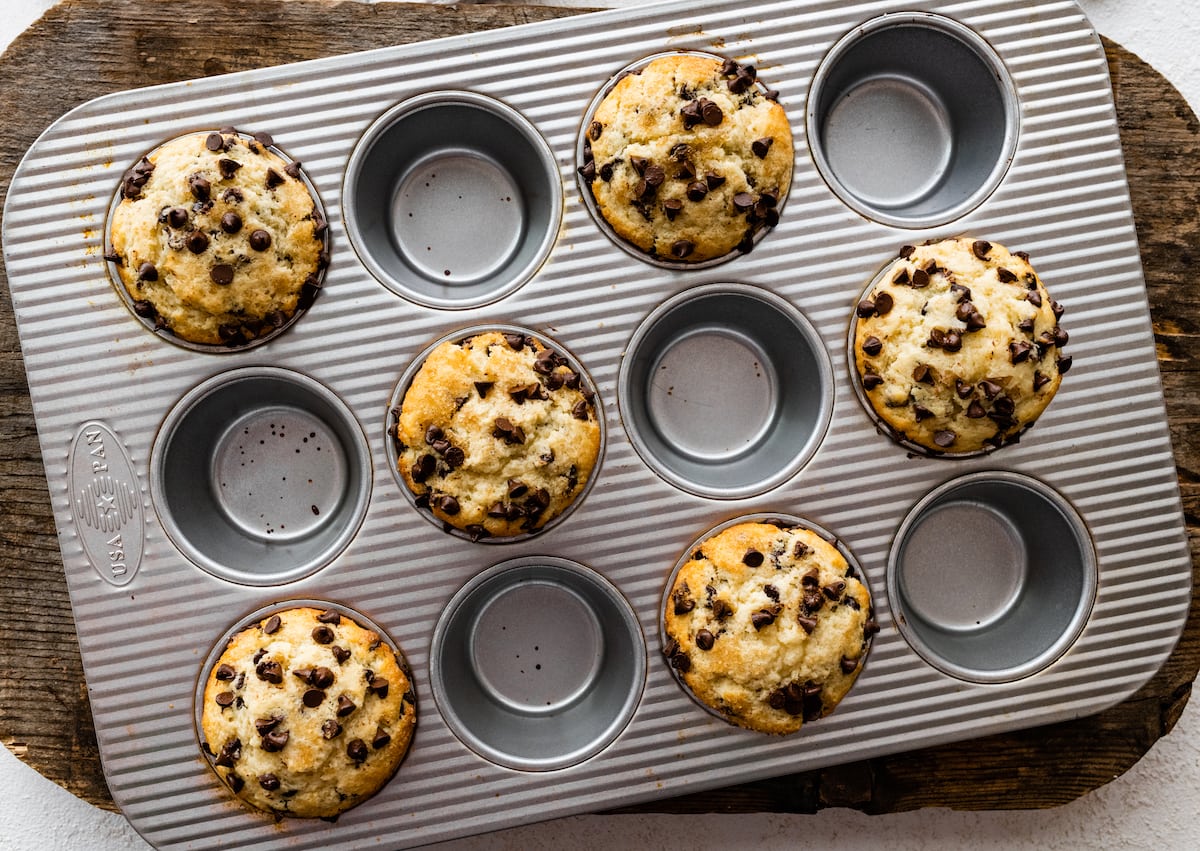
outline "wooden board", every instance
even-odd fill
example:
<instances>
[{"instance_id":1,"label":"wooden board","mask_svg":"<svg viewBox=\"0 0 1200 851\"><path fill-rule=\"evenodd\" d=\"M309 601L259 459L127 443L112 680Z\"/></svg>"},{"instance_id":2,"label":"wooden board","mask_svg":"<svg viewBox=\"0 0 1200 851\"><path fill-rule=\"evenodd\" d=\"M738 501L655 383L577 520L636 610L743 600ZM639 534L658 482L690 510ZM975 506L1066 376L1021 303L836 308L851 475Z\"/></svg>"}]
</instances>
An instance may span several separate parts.
<instances>
[{"instance_id":1,"label":"wooden board","mask_svg":"<svg viewBox=\"0 0 1200 851\"><path fill-rule=\"evenodd\" d=\"M40 131L69 108L102 94L133 87L259 67L572 14L580 10L513 6L437 6L321 0L173 0L169 5L151 0L66 0L17 39L0 62L0 203L5 197L15 165ZM876 814L932 806L971 809L1035 808L1063 804L1123 773L1173 726L1187 701L1200 664L1200 599L1196 592L1181 644L1158 674L1135 695L1105 712L1085 719L644 804L634 810L665 812L812 812L827 806L848 806ZM0 642L0 741L36 770L94 805L114 809L102 774L52 514L5 277L0 271ZM1193 556L1193 578L1200 577L1200 255L1200 122L1177 91L1154 70L1115 44L1107 47L1151 304L1159 358Z\"/></svg>"}]
</instances>

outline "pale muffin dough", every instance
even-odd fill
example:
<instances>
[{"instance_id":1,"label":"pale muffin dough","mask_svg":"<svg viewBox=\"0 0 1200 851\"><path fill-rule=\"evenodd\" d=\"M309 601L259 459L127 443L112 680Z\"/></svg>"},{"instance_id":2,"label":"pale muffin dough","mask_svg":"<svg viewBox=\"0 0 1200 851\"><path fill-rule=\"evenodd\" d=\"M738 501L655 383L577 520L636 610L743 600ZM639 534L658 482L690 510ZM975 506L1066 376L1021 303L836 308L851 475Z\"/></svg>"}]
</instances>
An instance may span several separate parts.
<instances>
[{"instance_id":1,"label":"pale muffin dough","mask_svg":"<svg viewBox=\"0 0 1200 851\"><path fill-rule=\"evenodd\" d=\"M566 358L529 334L498 331L481 332L464 340L443 342L429 353L404 394L392 434L397 442L399 472L421 506L439 519L473 537L507 537L534 532L567 509L579 497L594 472L600 454L601 432L594 394L585 377L570 366Z\"/></svg>"},{"instance_id":2,"label":"pale muffin dough","mask_svg":"<svg viewBox=\"0 0 1200 851\"><path fill-rule=\"evenodd\" d=\"M107 253L139 316L156 327L191 343L238 346L275 331L312 303L319 289L322 270L327 263L326 223L300 173L300 163L287 161L269 148L273 141L264 134L250 139L227 127L219 132L190 134L172 139L135 164L124 176L110 226L111 248Z\"/></svg>"},{"instance_id":3,"label":"pale muffin dough","mask_svg":"<svg viewBox=\"0 0 1200 851\"><path fill-rule=\"evenodd\" d=\"M1058 324L1064 308L1052 300L1026 255L984 240L963 237L904 247L857 307L852 353L866 400L884 423L900 438L935 453L966 453L995 448L1015 440L1039 417L1054 396L1072 359L1061 354L1069 336Z\"/></svg>"},{"instance_id":4,"label":"pale muffin dough","mask_svg":"<svg viewBox=\"0 0 1200 851\"><path fill-rule=\"evenodd\" d=\"M334 610L299 607L278 611L235 635L213 667L203 693L202 738L219 777L246 804L277 815L332 818L374 794L393 776L408 750L416 725L416 699L407 665L378 634Z\"/></svg>"},{"instance_id":5,"label":"pale muffin dough","mask_svg":"<svg viewBox=\"0 0 1200 851\"><path fill-rule=\"evenodd\" d=\"M774 95L757 83L754 67L690 53L657 58L617 81L602 100L585 128L585 163L580 170L604 219L621 239L660 260L687 263L700 262L751 249L758 232L779 222L779 211L789 188L794 160L790 122Z\"/></svg>"},{"instance_id":6,"label":"pale muffin dough","mask_svg":"<svg viewBox=\"0 0 1200 851\"><path fill-rule=\"evenodd\" d=\"M697 546L678 572L665 599L663 655L695 697L735 725L767 733L786 734L832 712L853 685L865 661L871 638L877 631L868 590L836 547L809 529L747 521L727 528Z\"/></svg>"}]
</instances>

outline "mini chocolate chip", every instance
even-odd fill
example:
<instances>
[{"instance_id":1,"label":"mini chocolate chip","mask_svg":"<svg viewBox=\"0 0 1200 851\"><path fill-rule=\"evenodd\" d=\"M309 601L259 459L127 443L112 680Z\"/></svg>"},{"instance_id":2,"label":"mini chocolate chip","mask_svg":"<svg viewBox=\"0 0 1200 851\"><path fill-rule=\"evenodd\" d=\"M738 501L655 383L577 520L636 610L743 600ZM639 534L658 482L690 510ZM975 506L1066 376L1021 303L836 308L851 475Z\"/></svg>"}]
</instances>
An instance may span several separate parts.
<instances>
[{"instance_id":1,"label":"mini chocolate chip","mask_svg":"<svg viewBox=\"0 0 1200 851\"><path fill-rule=\"evenodd\" d=\"M750 147L754 155L761 159L766 157L773 143L773 137L764 137L754 141Z\"/></svg>"},{"instance_id":2,"label":"mini chocolate chip","mask_svg":"<svg viewBox=\"0 0 1200 851\"><path fill-rule=\"evenodd\" d=\"M138 269L137 276L139 281L154 281L158 280L158 271L153 263L146 261L141 264Z\"/></svg>"},{"instance_id":3,"label":"mini chocolate chip","mask_svg":"<svg viewBox=\"0 0 1200 851\"><path fill-rule=\"evenodd\" d=\"M213 282L219 285L225 286L232 283L234 276L234 267L229 264L216 264L210 270L210 277Z\"/></svg>"},{"instance_id":4,"label":"mini chocolate chip","mask_svg":"<svg viewBox=\"0 0 1200 851\"><path fill-rule=\"evenodd\" d=\"M261 252L267 250L273 241L270 233L263 229L256 229L249 234L249 242L250 246L253 250Z\"/></svg>"},{"instance_id":5,"label":"mini chocolate chip","mask_svg":"<svg viewBox=\"0 0 1200 851\"><path fill-rule=\"evenodd\" d=\"M694 243L686 239L681 239L676 241L671 245L670 250L671 255L679 259L683 259L691 255L695 248Z\"/></svg>"},{"instance_id":6,"label":"mini chocolate chip","mask_svg":"<svg viewBox=\"0 0 1200 851\"><path fill-rule=\"evenodd\" d=\"M698 102L701 118L706 125L712 127L718 126L722 123L724 115L719 105L705 98L700 98Z\"/></svg>"},{"instance_id":7,"label":"mini chocolate chip","mask_svg":"<svg viewBox=\"0 0 1200 851\"><path fill-rule=\"evenodd\" d=\"M991 250L992 246L990 243L984 240L978 240L972 243L972 252L979 260L986 260Z\"/></svg>"},{"instance_id":8,"label":"mini chocolate chip","mask_svg":"<svg viewBox=\"0 0 1200 851\"><path fill-rule=\"evenodd\" d=\"M362 739L357 738L350 741L347 746L346 751L347 755L352 761L360 763L364 761L368 755L368 750L366 744Z\"/></svg>"},{"instance_id":9,"label":"mini chocolate chip","mask_svg":"<svg viewBox=\"0 0 1200 851\"><path fill-rule=\"evenodd\" d=\"M272 731L282 722L283 718L278 716L262 718L255 719L254 724L256 731L260 736L264 736Z\"/></svg>"},{"instance_id":10,"label":"mini chocolate chip","mask_svg":"<svg viewBox=\"0 0 1200 851\"><path fill-rule=\"evenodd\" d=\"M337 706L335 712L336 716L340 718L348 716L356 710L358 706L344 694L338 697Z\"/></svg>"},{"instance_id":11,"label":"mini chocolate chip","mask_svg":"<svg viewBox=\"0 0 1200 851\"><path fill-rule=\"evenodd\" d=\"M742 562L749 567L756 568L762 565L764 561L764 555L759 551L753 549L749 549L744 554L742 558Z\"/></svg>"},{"instance_id":12,"label":"mini chocolate chip","mask_svg":"<svg viewBox=\"0 0 1200 851\"><path fill-rule=\"evenodd\" d=\"M215 132L209 134L206 138L205 145L208 150L214 152L222 150L224 147L224 137L220 134Z\"/></svg>"},{"instance_id":13,"label":"mini chocolate chip","mask_svg":"<svg viewBox=\"0 0 1200 851\"><path fill-rule=\"evenodd\" d=\"M695 600L690 597L690 590L685 582L672 593L673 607L674 613L678 615L686 614L694 610L696 605Z\"/></svg>"},{"instance_id":14,"label":"mini chocolate chip","mask_svg":"<svg viewBox=\"0 0 1200 851\"><path fill-rule=\"evenodd\" d=\"M320 644L331 644L335 637L335 633L328 625L322 624L313 629L311 635L314 641Z\"/></svg>"},{"instance_id":15,"label":"mini chocolate chip","mask_svg":"<svg viewBox=\"0 0 1200 851\"><path fill-rule=\"evenodd\" d=\"M274 730L263 737L262 744L263 750L269 752L277 752L282 750L287 744L290 737L289 731Z\"/></svg>"},{"instance_id":16,"label":"mini chocolate chip","mask_svg":"<svg viewBox=\"0 0 1200 851\"><path fill-rule=\"evenodd\" d=\"M337 737L342 731L341 725L336 721L332 719L327 719L322 724L321 728L323 739L330 740Z\"/></svg>"},{"instance_id":17,"label":"mini chocolate chip","mask_svg":"<svg viewBox=\"0 0 1200 851\"><path fill-rule=\"evenodd\" d=\"M603 130L603 125L598 121L592 121L589 125L587 132L587 137L593 141L597 140L601 137Z\"/></svg>"},{"instance_id":18,"label":"mini chocolate chip","mask_svg":"<svg viewBox=\"0 0 1200 851\"><path fill-rule=\"evenodd\" d=\"M284 168L284 172L290 177L297 180L300 179L301 169L302 165L300 161L291 161Z\"/></svg>"},{"instance_id":19,"label":"mini chocolate chip","mask_svg":"<svg viewBox=\"0 0 1200 851\"><path fill-rule=\"evenodd\" d=\"M726 182L726 178L712 171L708 171L704 176L705 183L708 189L711 190L718 188Z\"/></svg>"},{"instance_id":20,"label":"mini chocolate chip","mask_svg":"<svg viewBox=\"0 0 1200 851\"><path fill-rule=\"evenodd\" d=\"M263 625L262 630L265 634L269 635L273 634L279 630L282 624L281 619L279 615L272 615Z\"/></svg>"},{"instance_id":21,"label":"mini chocolate chip","mask_svg":"<svg viewBox=\"0 0 1200 851\"><path fill-rule=\"evenodd\" d=\"M220 222L220 226L223 231L228 234L236 234L242 227L243 223L241 217L235 212L230 211L223 214Z\"/></svg>"},{"instance_id":22,"label":"mini chocolate chip","mask_svg":"<svg viewBox=\"0 0 1200 851\"><path fill-rule=\"evenodd\" d=\"M326 697L326 691L319 689L313 688L305 691L302 697L303 704L308 708L315 708L321 705L324 701Z\"/></svg>"},{"instance_id":23,"label":"mini chocolate chip","mask_svg":"<svg viewBox=\"0 0 1200 851\"><path fill-rule=\"evenodd\" d=\"M195 254L201 254L208 248L210 241L208 236L202 231L193 231L186 239L185 243L189 251Z\"/></svg>"},{"instance_id":24,"label":"mini chocolate chip","mask_svg":"<svg viewBox=\"0 0 1200 851\"><path fill-rule=\"evenodd\" d=\"M306 667L294 668L292 672L294 676L306 682L310 682L314 669Z\"/></svg>"}]
</instances>

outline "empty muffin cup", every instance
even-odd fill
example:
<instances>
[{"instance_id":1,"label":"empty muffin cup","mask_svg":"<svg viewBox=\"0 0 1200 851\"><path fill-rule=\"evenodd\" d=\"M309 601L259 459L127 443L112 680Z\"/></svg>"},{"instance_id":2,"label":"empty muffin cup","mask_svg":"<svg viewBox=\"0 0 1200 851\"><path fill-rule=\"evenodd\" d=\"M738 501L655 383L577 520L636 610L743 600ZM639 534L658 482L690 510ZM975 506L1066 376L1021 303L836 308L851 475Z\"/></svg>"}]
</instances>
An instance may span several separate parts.
<instances>
[{"instance_id":1,"label":"empty muffin cup","mask_svg":"<svg viewBox=\"0 0 1200 851\"><path fill-rule=\"evenodd\" d=\"M989 471L970 474L941 485L917 503L900 526L890 554L887 575L888 594L899 629L912 648L931 665L952 676L972 682L1008 682L1031 675L1056 661L1075 641L1089 617L1097 587L1097 569L1094 550L1085 524L1063 497L1043 483L1015 472Z\"/></svg>"},{"instance_id":2,"label":"empty muffin cup","mask_svg":"<svg viewBox=\"0 0 1200 851\"><path fill-rule=\"evenodd\" d=\"M926 13L888 14L855 28L832 48L815 73L807 101L807 136L817 168L836 195L851 208L870 219L901 227L927 227L954 221L977 206L996 188L1010 165L1017 142L1019 116L1017 95L1009 74L994 50L974 31L951 19Z\"/></svg>"},{"instance_id":3,"label":"empty muffin cup","mask_svg":"<svg viewBox=\"0 0 1200 851\"><path fill-rule=\"evenodd\" d=\"M539 270L555 242L562 213L562 183L553 153L533 125L513 109L491 98L465 91L441 91L414 96L387 111L367 131L349 158L343 192L343 211L349 236L364 266L389 289L420 304L438 308L467 308L489 303L516 290Z\"/></svg>"},{"instance_id":4,"label":"empty muffin cup","mask_svg":"<svg viewBox=\"0 0 1200 851\"><path fill-rule=\"evenodd\" d=\"M574 562L554 557L528 556L498 564L477 575L453 597L435 626L430 657L432 688L439 710L453 732L471 749L492 762L518 770L535 771L558 769L579 763L606 748L622 731L638 706L646 672L646 650L637 617L619 591L597 573Z\"/></svg>"},{"instance_id":5,"label":"empty muffin cup","mask_svg":"<svg viewBox=\"0 0 1200 851\"><path fill-rule=\"evenodd\" d=\"M191 390L166 416L150 455L152 497L167 535L184 554L203 569L223 579L250 585L271 585L295 580L313 573L333 560L354 537L368 506L372 475L369 449L364 434L350 410L332 392L311 378L282 368L251 367L218 375Z\"/></svg>"},{"instance_id":6,"label":"empty muffin cup","mask_svg":"<svg viewBox=\"0 0 1200 851\"><path fill-rule=\"evenodd\" d=\"M833 378L830 360L818 333L796 308L771 292L740 284L712 284L690 288L657 307L634 332L621 363L618 390L621 413L632 444L646 463L672 485L701 496L731 499L760 494L790 479L814 455L827 429L833 406Z\"/></svg>"}]
</instances>

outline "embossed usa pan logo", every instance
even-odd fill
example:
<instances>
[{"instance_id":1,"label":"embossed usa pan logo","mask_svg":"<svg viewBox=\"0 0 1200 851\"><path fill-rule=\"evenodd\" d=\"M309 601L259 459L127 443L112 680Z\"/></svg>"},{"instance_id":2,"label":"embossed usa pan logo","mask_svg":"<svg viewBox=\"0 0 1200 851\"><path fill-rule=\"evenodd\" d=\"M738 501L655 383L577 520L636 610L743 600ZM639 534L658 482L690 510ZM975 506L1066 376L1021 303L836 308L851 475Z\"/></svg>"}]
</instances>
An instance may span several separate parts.
<instances>
[{"instance_id":1,"label":"embossed usa pan logo","mask_svg":"<svg viewBox=\"0 0 1200 851\"><path fill-rule=\"evenodd\" d=\"M110 428L93 420L81 426L73 439L69 456L69 482L72 517L86 556L99 576L113 585L122 586L131 581L139 566L144 546L145 519L140 489L132 463L120 440Z\"/></svg>"}]
</instances>

